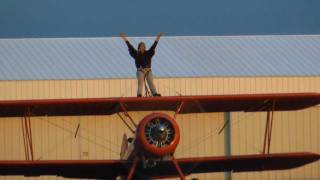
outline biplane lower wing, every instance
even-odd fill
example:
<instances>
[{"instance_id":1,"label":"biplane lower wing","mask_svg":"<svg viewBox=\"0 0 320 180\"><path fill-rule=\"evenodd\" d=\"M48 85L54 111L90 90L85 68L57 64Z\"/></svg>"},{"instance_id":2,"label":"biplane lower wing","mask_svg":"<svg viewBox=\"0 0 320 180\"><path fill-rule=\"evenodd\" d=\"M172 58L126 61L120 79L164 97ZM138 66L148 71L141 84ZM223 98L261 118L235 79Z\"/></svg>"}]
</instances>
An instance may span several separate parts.
<instances>
[{"instance_id":1,"label":"biplane lower wing","mask_svg":"<svg viewBox=\"0 0 320 180\"><path fill-rule=\"evenodd\" d=\"M124 176L128 175L129 169L131 162L120 160L45 160L39 161L0 161L0 175L20 175L29 176L52 175L73 178L106 179L113 179L119 176ZM319 154L309 153L282 153L278 154L244 155L231 156L190 158L184 158L176 159L184 174L198 173L221 172L230 171L234 172L276 170L282 170L294 168L316 161L320 158ZM141 165L137 166L136 172L135 176L152 177L162 178L179 176L172 161L160 161L155 168L142 168Z\"/></svg>"},{"instance_id":2,"label":"biplane lower wing","mask_svg":"<svg viewBox=\"0 0 320 180\"><path fill-rule=\"evenodd\" d=\"M301 109L316 105L320 103L320 93L280 93L278 94L254 94L232 95L213 95L191 96L179 96L157 97L146 97L142 98L132 97L106 98L74 99L53 99L31 100L14 100L0 101L0 117L29 116L57 116L80 115L109 115L120 112L127 111L175 111L181 106L179 113L183 114L192 113L215 112L248 111L248 112L261 111L284 111Z\"/></svg>"}]
</instances>

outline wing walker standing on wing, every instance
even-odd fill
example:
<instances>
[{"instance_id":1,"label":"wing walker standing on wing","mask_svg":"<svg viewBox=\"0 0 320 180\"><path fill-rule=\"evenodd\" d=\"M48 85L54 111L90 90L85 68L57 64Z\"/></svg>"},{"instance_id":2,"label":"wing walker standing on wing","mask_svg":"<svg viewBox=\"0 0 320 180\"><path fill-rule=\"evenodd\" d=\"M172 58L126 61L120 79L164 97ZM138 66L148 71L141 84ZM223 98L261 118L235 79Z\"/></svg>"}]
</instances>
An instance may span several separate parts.
<instances>
[{"instance_id":1,"label":"wing walker standing on wing","mask_svg":"<svg viewBox=\"0 0 320 180\"><path fill-rule=\"evenodd\" d=\"M146 81L150 89L152 96L162 96L157 91L153 81L153 76L151 67L152 61L152 57L153 57L155 53L155 49L163 33L158 33L156 39L150 49L146 50L146 46L144 42L139 42L137 50L133 47L124 33L120 33L120 37L124 40L128 48L130 56L135 59L135 65L137 69L136 75L138 82L137 97L142 97L142 93L143 85L146 87ZM145 88L146 92L145 90L146 95L150 95L147 93L149 93L148 89L149 88Z\"/></svg>"}]
</instances>

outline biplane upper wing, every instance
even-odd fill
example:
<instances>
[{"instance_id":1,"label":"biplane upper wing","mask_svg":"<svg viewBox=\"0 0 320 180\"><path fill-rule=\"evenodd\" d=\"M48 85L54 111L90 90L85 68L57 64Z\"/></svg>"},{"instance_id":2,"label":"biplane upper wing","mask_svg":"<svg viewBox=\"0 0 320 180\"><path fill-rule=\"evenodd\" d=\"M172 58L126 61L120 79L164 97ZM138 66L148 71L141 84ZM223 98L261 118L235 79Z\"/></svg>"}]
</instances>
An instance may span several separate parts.
<instances>
[{"instance_id":1,"label":"biplane upper wing","mask_svg":"<svg viewBox=\"0 0 320 180\"><path fill-rule=\"evenodd\" d=\"M281 93L279 94L254 94L232 95L214 95L192 96L179 96L157 97L147 97L143 98L131 97L107 98L73 99L57 99L35 100L16 100L0 101L0 117L8 117L29 115L32 116L57 116L80 115L108 115L124 111L155 111L159 110L168 111L176 111L181 105L181 109L179 113L223 112L240 111L247 111L251 112L258 111L268 111L273 110L277 111L286 110L296 110L305 108L316 105L320 103L320 93Z\"/></svg>"},{"instance_id":2,"label":"biplane upper wing","mask_svg":"<svg viewBox=\"0 0 320 180\"><path fill-rule=\"evenodd\" d=\"M124 176L128 175L131 162L127 161L115 160L49 160L46 161L42 160L40 161L0 161L0 175L20 175L29 176L52 175L73 178L104 179L113 179L119 176ZM311 153L283 153L281 154L249 155L245 155L213 157L184 158L176 159L180 166L183 173L187 175L194 173L223 172L228 171L236 172L251 171L282 170L294 168L310 163L319 159L319 155ZM179 175L172 161L162 161L157 163L156 167L144 169L141 165L137 166L136 172L138 176L141 175L148 177L164 178L169 177L175 177Z\"/></svg>"}]
</instances>

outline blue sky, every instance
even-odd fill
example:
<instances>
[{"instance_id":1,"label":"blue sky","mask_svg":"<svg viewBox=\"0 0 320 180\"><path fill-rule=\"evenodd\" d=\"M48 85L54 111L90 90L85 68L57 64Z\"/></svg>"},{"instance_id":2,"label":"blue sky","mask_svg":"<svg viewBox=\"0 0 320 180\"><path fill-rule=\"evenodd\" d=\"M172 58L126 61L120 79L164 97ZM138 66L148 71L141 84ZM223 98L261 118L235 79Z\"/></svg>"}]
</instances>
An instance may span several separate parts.
<instances>
[{"instance_id":1,"label":"blue sky","mask_svg":"<svg viewBox=\"0 0 320 180\"><path fill-rule=\"evenodd\" d=\"M153 0L1 0L0 5L0 38L52 37L101 37L118 36L119 32L124 31L130 36L150 36L155 35L159 30L169 36L184 35L211 35L278 34L320 34L320 0L163 0L159 1Z\"/></svg>"}]
</instances>

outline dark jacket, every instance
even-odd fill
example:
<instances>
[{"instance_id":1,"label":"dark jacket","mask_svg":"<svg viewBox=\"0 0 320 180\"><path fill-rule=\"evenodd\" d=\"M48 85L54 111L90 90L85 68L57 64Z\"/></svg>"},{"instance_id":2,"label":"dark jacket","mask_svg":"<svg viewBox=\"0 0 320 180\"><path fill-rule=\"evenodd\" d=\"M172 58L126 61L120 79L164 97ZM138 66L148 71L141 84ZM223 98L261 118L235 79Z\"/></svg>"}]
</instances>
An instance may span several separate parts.
<instances>
[{"instance_id":1,"label":"dark jacket","mask_svg":"<svg viewBox=\"0 0 320 180\"><path fill-rule=\"evenodd\" d=\"M150 48L149 50L144 51L144 53L141 53L136 50L130 43L129 41L126 41L130 55L134 58L135 62L136 68L151 68L151 62L152 58L155 53L155 49L157 45L158 42L156 40Z\"/></svg>"}]
</instances>

